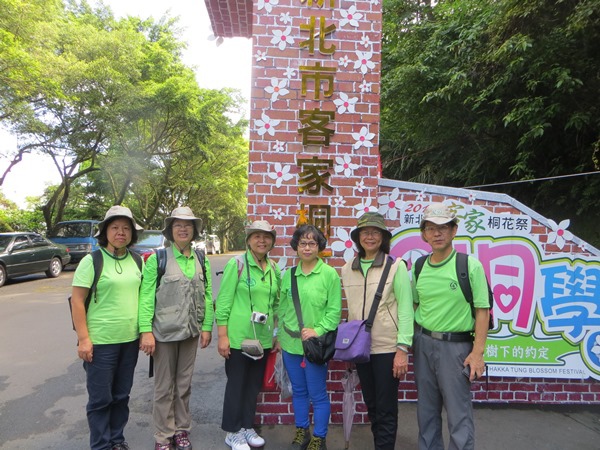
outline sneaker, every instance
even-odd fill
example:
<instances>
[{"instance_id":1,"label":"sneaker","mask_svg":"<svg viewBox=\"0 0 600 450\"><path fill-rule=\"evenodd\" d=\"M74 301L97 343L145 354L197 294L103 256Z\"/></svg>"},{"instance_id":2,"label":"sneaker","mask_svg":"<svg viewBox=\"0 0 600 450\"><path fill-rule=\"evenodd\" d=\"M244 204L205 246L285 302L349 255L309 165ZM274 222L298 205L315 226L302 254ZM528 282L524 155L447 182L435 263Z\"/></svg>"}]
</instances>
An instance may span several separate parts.
<instances>
[{"instance_id":1,"label":"sneaker","mask_svg":"<svg viewBox=\"0 0 600 450\"><path fill-rule=\"evenodd\" d=\"M253 428L247 429L242 428L240 431L244 436L248 445L252 447L261 447L265 445L265 440L260 436L256 432Z\"/></svg>"},{"instance_id":2,"label":"sneaker","mask_svg":"<svg viewBox=\"0 0 600 450\"><path fill-rule=\"evenodd\" d=\"M113 450L130 450L130 449L129 445L125 442L120 442L122 443L113 444L112 449Z\"/></svg>"},{"instance_id":3,"label":"sneaker","mask_svg":"<svg viewBox=\"0 0 600 450\"><path fill-rule=\"evenodd\" d=\"M192 448L191 442L189 440L188 433L185 431L179 431L174 434L173 440L175 444L175 449L178 450L191 450Z\"/></svg>"},{"instance_id":4,"label":"sneaker","mask_svg":"<svg viewBox=\"0 0 600 450\"><path fill-rule=\"evenodd\" d=\"M310 431L308 428L304 428L296 427L296 434L292 442L288 448L288 450L306 450L309 444L311 437Z\"/></svg>"},{"instance_id":5,"label":"sneaker","mask_svg":"<svg viewBox=\"0 0 600 450\"><path fill-rule=\"evenodd\" d=\"M311 439L309 444L307 450L327 450L325 439L326 438L322 438L314 436Z\"/></svg>"},{"instance_id":6,"label":"sneaker","mask_svg":"<svg viewBox=\"0 0 600 450\"><path fill-rule=\"evenodd\" d=\"M155 443L155 450L172 450L172 446L171 443L165 444Z\"/></svg>"},{"instance_id":7,"label":"sneaker","mask_svg":"<svg viewBox=\"0 0 600 450\"><path fill-rule=\"evenodd\" d=\"M243 434L240 429L240 431L236 433L227 433L225 440L226 444L231 447L232 450L251 450Z\"/></svg>"}]
</instances>

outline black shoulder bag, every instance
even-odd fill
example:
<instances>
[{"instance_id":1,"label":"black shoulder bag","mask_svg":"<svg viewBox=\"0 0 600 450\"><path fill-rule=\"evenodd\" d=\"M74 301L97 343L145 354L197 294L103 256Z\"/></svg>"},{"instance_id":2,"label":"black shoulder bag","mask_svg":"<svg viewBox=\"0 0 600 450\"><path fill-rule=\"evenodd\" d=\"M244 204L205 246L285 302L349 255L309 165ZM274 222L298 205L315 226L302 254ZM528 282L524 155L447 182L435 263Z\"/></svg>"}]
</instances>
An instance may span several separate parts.
<instances>
[{"instance_id":1,"label":"black shoulder bag","mask_svg":"<svg viewBox=\"0 0 600 450\"><path fill-rule=\"evenodd\" d=\"M305 358L313 364L322 365L327 363L333 357L335 350L335 342L337 334L337 329L327 332L320 336L310 338L302 341ZM300 333L304 327L300 303L296 275L295 275L297 267L291 268L291 284L293 301L297 316Z\"/></svg>"}]
</instances>

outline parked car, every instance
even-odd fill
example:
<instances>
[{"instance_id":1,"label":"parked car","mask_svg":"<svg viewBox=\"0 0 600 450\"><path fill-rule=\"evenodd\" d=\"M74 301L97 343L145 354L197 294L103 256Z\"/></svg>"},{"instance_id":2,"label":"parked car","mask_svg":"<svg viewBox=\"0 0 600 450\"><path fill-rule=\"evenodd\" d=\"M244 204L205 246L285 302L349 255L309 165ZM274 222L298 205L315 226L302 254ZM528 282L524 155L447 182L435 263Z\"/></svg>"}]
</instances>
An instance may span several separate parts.
<instances>
[{"instance_id":1,"label":"parked car","mask_svg":"<svg viewBox=\"0 0 600 450\"><path fill-rule=\"evenodd\" d=\"M52 242L38 234L27 232L18 232L14 233L0 233L0 286L4 285L8 278L41 272L45 272L48 277L53 278L58 277L62 271L64 266L70 262L71 257L67 247Z\"/></svg>"},{"instance_id":2,"label":"parked car","mask_svg":"<svg viewBox=\"0 0 600 450\"><path fill-rule=\"evenodd\" d=\"M221 246L219 237L216 235L207 235L205 242L206 253L209 254L217 254L221 253Z\"/></svg>"},{"instance_id":3,"label":"parked car","mask_svg":"<svg viewBox=\"0 0 600 450\"><path fill-rule=\"evenodd\" d=\"M201 238L200 238L197 240L192 242L192 246L196 249L198 249L204 251L206 254L206 243L205 239Z\"/></svg>"},{"instance_id":4,"label":"parked car","mask_svg":"<svg viewBox=\"0 0 600 450\"><path fill-rule=\"evenodd\" d=\"M55 243L65 245L69 250L71 257L71 264L77 263L85 256L98 248L97 241L94 235L96 231L96 227L99 221L95 220L74 220L72 221L65 221L57 223L53 229L48 235L48 239Z\"/></svg>"},{"instance_id":5,"label":"parked car","mask_svg":"<svg viewBox=\"0 0 600 450\"><path fill-rule=\"evenodd\" d=\"M137 243L130 247L130 250L135 252L141 255L145 261L156 249L163 248L169 245L168 240L163 235L161 230L145 230L139 234L138 241Z\"/></svg>"}]
</instances>

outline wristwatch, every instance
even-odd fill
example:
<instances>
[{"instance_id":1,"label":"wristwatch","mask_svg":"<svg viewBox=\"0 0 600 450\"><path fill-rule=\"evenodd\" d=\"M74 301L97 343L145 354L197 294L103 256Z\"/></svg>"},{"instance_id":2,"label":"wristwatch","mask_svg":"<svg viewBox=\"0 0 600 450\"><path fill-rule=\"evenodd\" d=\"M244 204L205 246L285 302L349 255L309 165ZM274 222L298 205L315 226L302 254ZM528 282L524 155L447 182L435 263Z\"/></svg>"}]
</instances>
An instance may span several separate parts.
<instances>
[{"instance_id":1,"label":"wristwatch","mask_svg":"<svg viewBox=\"0 0 600 450\"><path fill-rule=\"evenodd\" d=\"M397 349L402 351L403 352L408 354L409 352L408 346L402 344L398 344L397 347Z\"/></svg>"}]
</instances>

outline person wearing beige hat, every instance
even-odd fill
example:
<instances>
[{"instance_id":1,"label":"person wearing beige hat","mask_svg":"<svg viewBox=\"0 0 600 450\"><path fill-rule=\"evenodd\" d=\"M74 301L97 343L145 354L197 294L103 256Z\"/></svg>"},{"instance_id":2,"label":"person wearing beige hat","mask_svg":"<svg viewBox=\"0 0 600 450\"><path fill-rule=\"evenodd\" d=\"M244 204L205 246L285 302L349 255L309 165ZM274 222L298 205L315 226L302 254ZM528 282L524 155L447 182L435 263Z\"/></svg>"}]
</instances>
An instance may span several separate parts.
<instances>
[{"instance_id":1,"label":"person wearing beige hat","mask_svg":"<svg viewBox=\"0 0 600 450\"><path fill-rule=\"evenodd\" d=\"M146 262L140 296L139 325L141 335L140 349L154 358L154 402L153 409L155 450L192 450L192 445L189 438L191 427L190 401L192 378L198 346L205 348L210 344L214 313L209 262L201 251L194 251L191 244L201 233L201 219L195 217L191 209L185 206L176 208L164 221L163 234L172 244L162 251L151 255ZM164 274L159 274L159 256L166 259Z\"/></svg>"},{"instance_id":2,"label":"person wearing beige hat","mask_svg":"<svg viewBox=\"0 0 600 450\"><path fill-rule=\"evenodd\" d=\"M348 320L364 320L368 319L380 282L384 281L381 298L376 308L371 333L370 361L362 363L355 363L371 426L375 450L394 450L398 425L398 393L399 381L408 371L408 354L413 338L414 321L411 285L405 263L400 259L393 260L389 255L390 251L391 234L386 227L384 217L377 212L368 212L357 219L357 226L351 231L350 235L358 250L358 256L344 265L341 272L342 282L348 305Z\"/></svg>"},{"instance_id":3,"label":"person wearing beige hat","mask_svg":"<svg viewBox=\"0 0 600 450\"><path fill-rule=\"evenodd\" d=\"M251 447L262 447L266 441L256 433L253 427L256 410L257 397L261 387L268 354L273 347L274 325L274 312L277 308L281 279L280 270L268 256L276 241L276 232L273 226L265 220L256 220L245 229L247 249L245 254L230 260L225 266L216 305L215 315L218 331L218 352L225 360L225 369L227 380L224 397L222 423L221 427L226 433L225 443L235 450L247 450ZM256 351L251 352L243 344L247 342L255 343L253 347Z\"/></svg>"},{"instance_id":4,"label":"person wearing beige hat","mask_svg":"<svg viewBox=\"0 0 600 450\"><path fill-rule=\"evenodd\" d=\"M417 277L413 264L413 296L415 304L414 368L418 395L417 414L419 428L418 445L420 450L445 448L442 436L442 407L446 410L449 435L449 449L475 449L471 381L483 375L485 368L483 356L487 334L489 318L489 305L487 281L481 263L474 257L468 255L468 274L473 296L473 313L461 290L456 267L457 254L452 244L458 229L458 219L454 211L442 203L432 203L425 208L420 225L422 239L432 247Z\"/></svg>"},{"instance_id":5,"label":"person wearing beige hat","mask_svg":"<svg viewBox=\"0 0 600 450\"><path fill-rule=\"evenodd\" d=\"M124 430L129 418L129 399L139 352L138 305L142 271L141 258L129 252L128 247L134 244L142 228L137 225L129 208L122 206L113 206L107 212L104 218L98 225L97 237L102 264L102 269L86 311L86 299L95 279L93 256L88 254L80 261L73 277L72 306L73 320L78 339L78 356L83 360L88 394L88 402L86 407L88 424L90 429L90 449L95 450L125 450L129 448L125 441Z\"/></svg>"}]
</instances>

